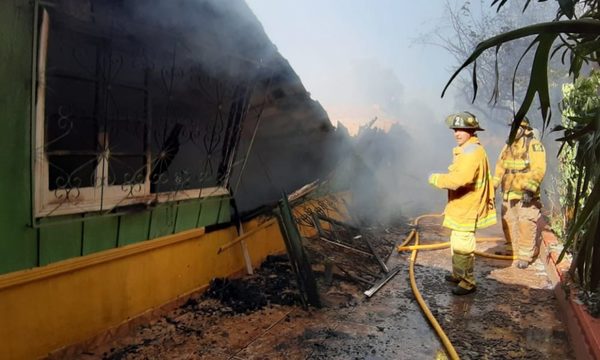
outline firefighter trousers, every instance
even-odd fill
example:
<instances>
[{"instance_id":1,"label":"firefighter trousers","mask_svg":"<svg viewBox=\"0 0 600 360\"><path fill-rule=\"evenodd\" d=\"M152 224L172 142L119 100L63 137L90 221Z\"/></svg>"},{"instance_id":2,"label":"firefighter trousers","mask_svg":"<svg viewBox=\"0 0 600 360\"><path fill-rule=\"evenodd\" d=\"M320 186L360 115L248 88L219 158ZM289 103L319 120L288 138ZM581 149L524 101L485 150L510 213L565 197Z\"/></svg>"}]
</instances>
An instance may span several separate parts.
<instances>
[{"instance_id":1,"label":"firefighter trousers","mask_svg":"<svg viewBox=\"0 0 600 360\"><path fill-rule=\"evenodd\" d=\"M529 206L524 206L520 200L513 200L503 201L502 208L502 226L507 243L511 246L514 255L519 259L530 263L539 252L537 224L541 213L541 201L538 199L532 202Z\"/></svg>"},{"instance_id":2,"label":"firefighter trousers","mask_svg":"<svg viewBox=\"0 0 600 360\"><path fill-rule=\"evenodd\" d=\"M459 286L469 290L475 287L474 266L474 253L476 245L475 232L452 230L450 238L452 257L452 271L455 278L460 279Z\"/></svg>"}]
</instances>

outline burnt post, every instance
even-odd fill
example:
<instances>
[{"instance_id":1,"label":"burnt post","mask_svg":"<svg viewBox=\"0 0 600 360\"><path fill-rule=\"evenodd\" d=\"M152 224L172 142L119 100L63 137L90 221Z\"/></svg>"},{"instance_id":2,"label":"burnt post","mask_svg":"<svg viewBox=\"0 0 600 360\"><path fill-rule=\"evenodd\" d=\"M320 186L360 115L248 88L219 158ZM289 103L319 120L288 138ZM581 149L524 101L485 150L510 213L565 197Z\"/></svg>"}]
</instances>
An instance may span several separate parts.
<instances>
[{"instance_id":1,"label":"burnt post","mask_svg":"<svg viewBox=\"0 0 600 360\"><path fill-rule=\"evenodd\" d=\"M293 217L292 212L287 199L287 196L284 192L282 198L279 203L279 209L278 220L292 267L296 276L301 297L304 306L310 305L318 308L322 307L315 278L311 265L305 252L302 243L302 238L299 232Z\"/></svg>"}]
</instances>

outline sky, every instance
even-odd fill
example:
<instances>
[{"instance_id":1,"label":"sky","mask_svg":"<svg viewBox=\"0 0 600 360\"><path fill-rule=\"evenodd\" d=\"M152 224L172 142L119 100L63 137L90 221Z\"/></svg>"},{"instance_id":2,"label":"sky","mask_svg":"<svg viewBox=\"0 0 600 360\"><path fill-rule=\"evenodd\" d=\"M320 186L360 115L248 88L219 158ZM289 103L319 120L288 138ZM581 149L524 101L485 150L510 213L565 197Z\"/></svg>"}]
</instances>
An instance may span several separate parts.
<instances>
[{"instance_id":1,"label":"sky","mask_svg":"<svg viewBox=\"0 0 600 360\"><path fill-rule=\"evenodd\" d=\"M445 0L414 1L380 0L374 1L354 0L247 0L248 4L262 24L268 36L299 76L312 98L320 102L327 112L334 126L339 120L352 131L377 116L376 125L385 128L394 122L402 124L410 131L418 118L422 125L425 119L440 124L448 113L456 111L452 94L440 98L441 92L452 71L456 66L455 60L440 47L423 44L417 39L434 30L443 18Z\"/></svg>"}]
</instances>

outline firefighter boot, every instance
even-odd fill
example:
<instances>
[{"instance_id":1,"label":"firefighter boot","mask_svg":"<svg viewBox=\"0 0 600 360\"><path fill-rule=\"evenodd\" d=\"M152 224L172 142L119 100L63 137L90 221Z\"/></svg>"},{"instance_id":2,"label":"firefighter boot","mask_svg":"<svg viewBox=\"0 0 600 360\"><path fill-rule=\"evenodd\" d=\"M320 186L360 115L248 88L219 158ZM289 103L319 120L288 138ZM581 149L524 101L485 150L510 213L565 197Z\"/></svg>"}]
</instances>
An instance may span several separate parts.
<instances>
[{"instance_id":1,"label":"firefighter boot","mask_svg":"<svg viewBox=\"0 0 600 360\"><path fill-rule=\"evenodd\" d=\"M476 291L476 287L473 287L469 289L463 287L459 285L456 286L456 287L451 290L452 294L460 296L470 294Z\"/></svg>"},{"instance_id":2,"label":"firefighter boot","mask_svg":"<svg viewBox=\"0 0 600 360\"><path fill-rule=\"evenodd\" d=\"M474 292L476 288L475 285L475 280L473 272L474 268L474 254L457 254L456 251L453 257L453 270L459 280L456 286L451 290L452 294L457 295L466 295Z\"/></svg>"},{"instance_id":3,"label":"firefighter boot","mask_svg":"<svg viewBox=\"0 0 600 360\"><path fill-rule=\"evenodd\" d=\"M448 274L444 276L445 281L446 281L457 284L460 282L460 279L452 274Z\"/></svg>"}]
</instances>

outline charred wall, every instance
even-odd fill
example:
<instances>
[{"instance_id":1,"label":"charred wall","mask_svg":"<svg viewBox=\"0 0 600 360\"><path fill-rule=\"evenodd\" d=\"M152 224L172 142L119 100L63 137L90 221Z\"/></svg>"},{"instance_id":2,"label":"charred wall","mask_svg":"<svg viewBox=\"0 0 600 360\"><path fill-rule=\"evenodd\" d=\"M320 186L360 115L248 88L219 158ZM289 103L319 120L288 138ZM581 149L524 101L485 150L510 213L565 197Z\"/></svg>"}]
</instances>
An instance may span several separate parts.
<instances>
[{"instance_id":1,"label":"charred wall","mask_svg":"<svg viewBox=\"0 0 600 360\"><path fill-rule=\"evenodd\" d=\"M143 187L147 189L146 199L167 192L175 193L201 187L222 186L233 190L242 210L248 210L278 199L282 190L290 191L321 176L330 168L328 145L334 133L323 107L309 97L298 77L268 38L259 22L243 1L191 0L57 0L40 3L18 0L1 3L0 50L3 60L0 70L4 82L0 86L0 112L4 125L0 195L4 198L0 223L0 273L33 267L154 238L194 227L228 222L230 218L229 198L220 196L210 200L173 198L165 203L145 203L122 206L122 202L99 202L100 212L83 210L65 215L45 214L41 217L35 215L36 187L40 180L34 163L47 156L50 180L38 187L55 197L52 202L59 204L84 193L85 188L111 186L129 197ZM37 79L38 46L44 9L49 13L49 22L46 95L41 99ZM43 145L35 143L36 104L45 101ZM109 175L98 177L98 169L108 169ZM245 157L249 159L240 178Z\"/></svg>"},{"instance_id":2,"label":"charred wall","mask_svg":"<svg viewBox=\"0 0 600 360\"><path fill-rule=\"evenodd\" d=\"M109 146L113 150L108 166L110 185L139 185L148 174L152 193L219 186L233 190L242 211L273 201L284 191L290 191L318 177L328 156L324 146L333 131L327 115L319 104L312 100L294 71L269 40L258 21L243 1L94 1L59 0L54 8L49 8L52 40L49 47L49 88L47 100L49 148L50 158L50 190L75 186L94 186L95 159Z\"/></svg>"}]
</instances>

